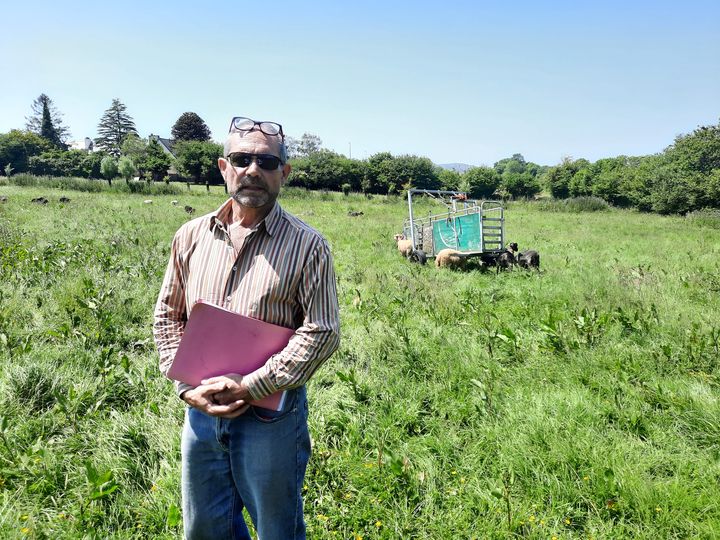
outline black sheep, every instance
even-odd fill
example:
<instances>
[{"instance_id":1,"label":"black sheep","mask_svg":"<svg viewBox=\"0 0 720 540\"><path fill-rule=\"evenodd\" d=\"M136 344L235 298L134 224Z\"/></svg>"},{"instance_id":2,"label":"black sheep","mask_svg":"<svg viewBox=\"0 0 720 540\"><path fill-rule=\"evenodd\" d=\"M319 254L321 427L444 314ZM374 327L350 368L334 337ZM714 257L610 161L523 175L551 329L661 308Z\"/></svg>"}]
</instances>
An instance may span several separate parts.
<instances>
[{"instance_id":1,"label":"black sheep","mask_svg":"<svg viewBox=\"0 0 720 540\"><path fill-rule=\"evenodd\" d=\"M540 264L540 257L538 252L534 250L527 250L522 252L518 256L518 263L522 268L531 269L535 269L539 270Z\"/></svg>"}]
</instances>

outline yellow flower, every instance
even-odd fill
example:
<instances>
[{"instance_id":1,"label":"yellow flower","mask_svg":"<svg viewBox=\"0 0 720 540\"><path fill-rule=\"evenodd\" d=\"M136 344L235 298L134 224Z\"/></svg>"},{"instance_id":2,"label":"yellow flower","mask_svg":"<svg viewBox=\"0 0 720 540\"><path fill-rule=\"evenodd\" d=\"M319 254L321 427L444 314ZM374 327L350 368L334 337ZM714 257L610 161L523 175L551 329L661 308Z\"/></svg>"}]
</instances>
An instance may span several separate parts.
<instances>
[{"instance_id":1,"label":"yellow flower","mask_svg":"<svg viewBox=\"0 0 720 540\"><path fill-rule=\"evenodd\" d=\"M558 540L558 537L556 536L552 536L551 540Z\"/></svg>"},{"instance_id":2,"label":"yellow flower","mask_svg":"<svg viewBox=\"0 0 720 540\"><path fill-rule=\"evenodd\" d=\"M589 480L589 476L584 476L583 479L584 481L588 481Z\"/></svg>"},{"instance_id":3,"label":"yellow flower","mask_svg":"<svg viewBox=\"0 0 720 540\"><path fill-rule=\"evenodd\" d=\"M158 490L157 485L153 484L150 489L151 489L153 492Z\"/></svg>"},{"instance_id":4,"label":"yellow flower","mask_svg":"<svg viewBox=\"0 0 720 540\"><path fill-rule=\"evenodd\" d=\"M374 464L375 463L369 462L365 463L364 462L364 467L367 468L373 468Z\"/></svg>"},{"instance_id":5,"label":"yellow flower","mask_svg":"<svg viewBox=\"0 0 720 540\"><path fill-rule=\"evenodd\" d=\"M328 521L329 517L323 514L318 514L317 517L319 520L324 521Z\"/></svg>"},{"instance_id":6,"label":"yellow flower","mask_svg":"<svg viewBox=\"0 0 720 540\"><path fill-rule=\"evenodd\" d=\"M378 528L380 528L382 526L382 522L379 520L375 522L375 526Z\"/></svg>"},{"instance_id":7,"label":"yellow flower","mask_svg":"<svg viewBox=\"0 0 720 540\"><path fill-rule=\"evenodd\" d=\"M363 536L359 534L355 534L354 539L355 540L363 540Z\"/></svg>"},{"instance_id":8,"label":"yellow flower","mask_svg":"<svg viewBox=\"0 0 720 540\"><path fill-rule=\"evenodd\" d=\"M21 515L20 518L22 521L26 521L29 517L28 515Z\"/></svg>"},{"instance_id":9,"label":"yellow flower","mask_svg":"<svg viewBox=\"0 0 720 540\"><path fill-rule=\"evenodd\" d=\"M656 513L657 512L661 512L662 511L662 507L661 509L659 506L655 508Z\"/></svg>"},{"instance_id":10,"label":"yellow flower","mask_svg":"<svg viewBox=\"0 0 720 540\"><path fill-rule=\"evenodd\" d=\"M20 529L20 531L21 533L26 534L30 532L30 529L26 527L24 527Z\"/></svg>"},{"instance_id":11,"label":"yellow flower","mask_svg":"<svg viewBox=\"0 0 720 540\"><path fill-rule=\"evenodd\" d=\"M539 522L541 526L545 525L546 522L544 520L540 520L540 522Z\"/></svg>"},{"instance_id":12,"label":"yellow flower","mask_svg":"<svg viewBox=\"0 0 720 540\"><path fill-rule=\"evenodd\" d=\"M536 519L534 515L531 515L528 519L529 522L534 522L535 520Z\"/></svg>"},{"instance_id":13,"label":"yellow flower","mask_svg":"<svg viewBox=\"0 0 720 540\"><path fill-rule=\"evenodd\" d=\"M571 523L570 519L566 518L565 520L565 524L569 525Z\"/></svg>"}]
</instances>

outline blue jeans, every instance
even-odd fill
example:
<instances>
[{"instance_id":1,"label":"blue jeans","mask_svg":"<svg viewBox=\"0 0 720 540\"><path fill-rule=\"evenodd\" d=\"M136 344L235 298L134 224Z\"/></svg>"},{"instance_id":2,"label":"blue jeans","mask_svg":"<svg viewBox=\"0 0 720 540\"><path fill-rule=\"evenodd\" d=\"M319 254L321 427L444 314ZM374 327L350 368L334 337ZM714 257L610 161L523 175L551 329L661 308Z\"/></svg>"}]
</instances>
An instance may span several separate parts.
<instances>
[{"instance_id":1,"label":"blue jeans","mask_svg":"<svg viewBox=\"0 0 720 540\"><path fill-rule=\"evenodd\" d=\"M251 540L242 512L246 507L261 540L282 540L305 539L305 528L301 490L310 452L310 442L307 424L307 404L305 387L289 390L283 410L278 412L253 407L236 419L225 419L209 416L194 408L187 408L182 437L182 490L185 536L188 540L205 539L221 540L226 539Z\"/></svg>"}]
</instances>

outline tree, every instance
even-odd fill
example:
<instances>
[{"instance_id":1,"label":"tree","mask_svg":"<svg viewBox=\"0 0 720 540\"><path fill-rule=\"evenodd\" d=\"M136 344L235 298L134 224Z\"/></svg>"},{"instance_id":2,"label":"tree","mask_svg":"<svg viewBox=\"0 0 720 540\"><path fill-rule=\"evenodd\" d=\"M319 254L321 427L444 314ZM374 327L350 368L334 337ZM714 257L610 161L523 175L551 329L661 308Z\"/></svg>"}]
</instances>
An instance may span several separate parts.
<instances>
[{"instance_id":1,"label":"tree","mask_svg":"<svg viewBox=\"0 0 720 540\"><path fill-rule=\"evenodd\" d=\"M172 137L177 140L188 141L209 141L211 137L211 133L209 128L199 115L193 112L185 112L176 121L171 130Z\"/></svg>"},{"instance_id":2,"label":"tree","mask_svg":"<svg viewBox=\"0 0 720 540\"><path fill-rule=\"evenodd\" d=\"M288 152L288 156L291 158L300 158L307 157L322 150L322 140L316 135L305 132L299 140L291 137L286 137L286 144Z\"/></svg>"},{"instance_id":3,"label":"tree","mask_svg":"<svg viewBox=\"0 0 720 540\"><path fill-rule=\"evenodd\" d=\"M29 131L13 130L6 134L0 134L0 168L4 170L9 164L13 173L21 173L28 172L29 160L32 156L38 156L44 152L51 149L51 144L44 138L39 135Z\"/></svg>"},{"instance_id":4,"label":"tree","mask_svg":"<svg viewBox=\"0 0 720 540\"><path fill-rule=\"evenodd\" d=\"M167 171L170 165L172 160L155 139L151 139L147 146L146 153L142 167L146 171L146 175L149 175L152 180L156 181L160 180L167 175Z\"/></svg>"},{"instance_id":5,"label":"tree","mask_svg":"<svg viewBox=\"0 0 720 540\"><path fill-rule=\"evenodd\" d=\"M112 155L107 155L101 162L101 172L103 176L107 179L110 186L112 185L112 178L116 177L118 173L118 164L116 160Z\"/></svg>"},{"instance_id":6,"label":"tree","mask_svg":"<svg viewBox=\"0 0 720 540\"><path fill-rule=\"evenodd\" d=\"M51 141L54 145L63 148L65 147L65 143L69 137L69 131L62 121L62 114L58 111L53 102L47 95L43 93L34 100L31 106L32 114L26 117L26 129L31 132L44 137ZM52 132L52 139L46 136ZM43 135L43 129L47 131Z\"/></svg>"},{"instance_id":7,"label":"tree","mask_svg":"<svg viewBox=\"0 0 720 540\"><path fill-rule=\"evenodd\" d=\"M500 176L493 168L487 167L472 167L461 175L460 188L468 193L472 199L483 199L492 197L496 190L500 184Z\"/></svg>"},{"instance_id":8,"label":"tree","mask_svg":"<svg viewBox=\"0 0 720 540\"><path fill-rule=\"evenodd\" d=\"M127 156L122 156L118 161L118 172L121 177L125 179L128 184L130 179L135 173L135 166L131 158Z\"/></svg>"},{"instance_id":9,"label":"tree","mask_svg":"<svg viewBox=\"0 0 720 540\"><path fill-rule=\"evenodd\" d=\"M142 169L145 159L147 151L147 141L141 138L135 133L130 133L125 138L121 146L121 154L130 158L137 168L140 175L144 172Z\"/></svg>"},{"instance_id":10,"label":"tree","mask_svg":"<svg viewBox=\"0 0 720 540\"><path fill-rule=\"evenodd\" d=\"M223 148L220 144L211 142L191 141L181 141L176 144L174 148L176 155L176 165L179 173L185 176L189 176L196 182L204 180L206 185L223 183L223 179L218 167L218 158L222 156Z\"/></svg>"},{"instance_id":11,"label":"tree","mask_svg":"<svg viewBox=\"0 0 720 540\"><path fill-rule=\"evenodd\" d=\"M96 145L105 150L112 155L119 156L121 152L121 146L126 136L131 133L137 134L134 122L131 116L127 114L125 105L116 98L112 101L110 108L105 111L98 125L98 132L100 136L94 140Z\"/></svg>"}]
</instances>

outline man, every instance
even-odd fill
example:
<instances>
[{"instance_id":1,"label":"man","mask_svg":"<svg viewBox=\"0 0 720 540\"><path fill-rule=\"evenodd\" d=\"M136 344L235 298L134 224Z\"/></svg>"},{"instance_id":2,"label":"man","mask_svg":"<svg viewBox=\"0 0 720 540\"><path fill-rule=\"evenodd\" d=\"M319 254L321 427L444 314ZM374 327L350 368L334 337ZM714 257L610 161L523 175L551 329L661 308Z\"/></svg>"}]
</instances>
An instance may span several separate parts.
<instances>
[{"instance_id":1,"label":"man","mask_svg":"<svg viewBox=\"0 0 720 540\"><path fill-rule=\"evenodd\" d=\"M276 199L290 172L281 125L239 117L233 118L222 156L217 163L232 197L214 212L183 224L173 239L171 255L155 310L154 333L163 374L170 368L192 306L201 299L251 317L296 330L286 347L259 369L244 376L234 373L208 379L196 387L176 382L179 395L188 404L182 438L182 487L185 534L187 539L251 539L241 511L246 507L261 540L305 538L301 493L310 447L307 425L307 404L304 384L339 345L339 317L333 265L328 245L319 233L281 208ZM288 391L284 407L279 413L251 406L250 402L284 389Z\"/></svg>"}]
</instances>

